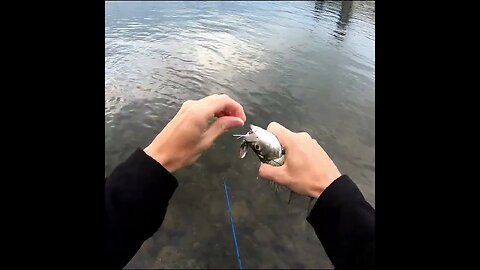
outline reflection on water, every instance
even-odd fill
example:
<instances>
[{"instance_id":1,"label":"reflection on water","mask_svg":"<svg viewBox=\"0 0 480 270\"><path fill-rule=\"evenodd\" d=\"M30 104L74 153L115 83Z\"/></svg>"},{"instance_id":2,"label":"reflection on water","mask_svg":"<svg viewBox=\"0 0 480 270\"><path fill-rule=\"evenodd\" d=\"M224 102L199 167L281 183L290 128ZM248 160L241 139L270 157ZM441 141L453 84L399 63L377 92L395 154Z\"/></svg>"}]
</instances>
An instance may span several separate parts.
<instances>
[{"instance_id":1,"label":"reflection on water","mask_svg":"<svg viewBox=\"0 0 480 270\"><path fill-rule=\"evenodd\" d=\"M239 2L106 2L105 29L105 176L136 148L146 146L175 114L185 100L200 98L213 93L226 93L241 103L246 110L247 122L266 127L270 121L276 121L295 131L307 131L324 147L342 171L350 175L359 186L369 202L375 205L375 52L375 25L374 2L317 1L313 2ZM164 225L141 249L127 267L137 268L237 268L223 185L227 180L237 229L238 242L245 268L328 268L332 266L312 229L305 221L306 198L295 199L290 206L285 203L288 193L275 194L269 185L256 180L259 162L252 154L242 160L238 158L238 141L228 135L223 137L191 167L176 174L180 185L170 203ZM245 128L233 132L246 132Z\"/></svg>"},{"instance_id":2,"label":"reflection on water","mask_svg":"<svg viewBox=\"0 0 480 270\"><path fill-rule=\"evenodd\" d=\"M343 36L345 36L346 32L346 28L349 21L350 16L353 3L354 2L348 1L342 1L341 4L341 8L339 16L339 20L337 22L337 28L335 31L335 35L334 35L338 40L343 41Z\"/></svg>"},{"instance_id":3,"label":"reflection on water","mask_svg":"<svg viewBox=\"0 0 480 270\"><path fill-rule=\"evenodd\" d=\"M353 5L353 1L329 1L328 3L324 3L328 1L315 1L315 5L313 10L314 12L314 19L321 22L321 13L324 12L334 13L338 13L338 19L336 22L336 29L333 30L332 36L336 38L339 41L343 41L345 36L347 32L346 30L349 22ZM336 8L332 11L331 9L325 10L325 5L329 5L340 6L340 11L337 10L338 7L333 7Z\"/></svg>"}]
</instances>

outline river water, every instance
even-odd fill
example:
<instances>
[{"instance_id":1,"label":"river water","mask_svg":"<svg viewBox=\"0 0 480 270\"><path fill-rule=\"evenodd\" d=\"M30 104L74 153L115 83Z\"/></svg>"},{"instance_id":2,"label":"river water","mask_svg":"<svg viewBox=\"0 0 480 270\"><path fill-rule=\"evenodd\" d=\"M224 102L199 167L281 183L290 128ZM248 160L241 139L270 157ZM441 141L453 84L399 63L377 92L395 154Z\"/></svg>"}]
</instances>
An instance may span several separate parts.
<instances>
[{"instance_id":1,"label":"river water","mask_svg":"<svg viewBox=\"0 0 480 270\"><path fill-rule=\"evenodd\" d=\"M324 147L342 172L351 176L371 204L375 207L375 2L320 1L304 2L239 2L105 2L105 177L137 147L145 147L175 114L185 100L196 99L215 93L226 93L244 106L248 123L265 127L273 120L294 131L306 131ZM192 166L175 174L179 182L179 187L171 200L164 223L159 231L145 243L127 267L132 268L238 268L223 183L227 181L243 268L333 268L313 230L305 220L308 199L298 198L287 205L288 192L275 193L269 185L256 180L259 162L251 152L244 160L238 157L239 142L230 134L247 132L247 128L242 128L224 136Z\"/></svg>"}]
</instances>

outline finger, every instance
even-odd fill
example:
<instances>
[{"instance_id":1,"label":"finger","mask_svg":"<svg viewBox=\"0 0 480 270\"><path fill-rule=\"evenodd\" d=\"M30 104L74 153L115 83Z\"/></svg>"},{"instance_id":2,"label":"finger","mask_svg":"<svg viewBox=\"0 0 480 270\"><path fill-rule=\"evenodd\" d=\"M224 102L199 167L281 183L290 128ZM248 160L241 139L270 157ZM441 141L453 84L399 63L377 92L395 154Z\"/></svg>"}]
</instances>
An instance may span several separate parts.
<instances>
[{"instance_id":1,"label":"finger","mask_svg":"<svg viewBox=\"0 0 480 270\"><path fill-rule=\"evenodd\" d=\"M200 100L202 104L204 109L207 113L206 117L210 118L213 114L218 117L227 116L233 116L242 119L244 123L246 120L246 116L242 106L240 104L224 94L220 95L215 94L204 98Z\"/></svg>"},{"instance_id":2,"label":"finger","mask_svg":"<svg viewBox=\"0 0 480 270\"><path fill-rule=\"evenodd\" d=\"M276 122L272 122L268 125L267 130L275 135L283 146L287 147L290 143L291 139L290 140L291 137L294 133L284 127L280 124Z\"/></svg>"},{"instance_id":3,"label":"finger","mask_svg":"<svg viewBox=\"0 0 480 270\"><path fill-rule=\"evenodd\" d=\"M309 133L305 132L300 132L296 134L300 136L304 139L312 139L312 138Z\"/></svg>"},{"instance_id":4,"label":"finger","mask_svg":"<svg viewBox=\"0 0 480 270\"><path fill-rule=\"evenodd\" d=\"M244 126L244 121L238 117L232 116L224 116L219 118L213 122L205 132L203 138L204 143L206 148L209 148L213 143L218 138L223 134L233 128L240 127Z\"/></svg>"},{"instance_id":5,"label":"finger","mask_svg":"<svg viewBox=\"0 0 480 270\"><path fill-rule=\"evenodd\" d=\"M216 113L215 116L219 118L224 116L228 116L230 115L226 112L218 112L220 113Z\"/></svg>"},{"instance_id":6,"label":"finger","mask_svg":"<svg viewBox=\"0 0 480 270\"><path fill-rule=\"evenodd\" d=\"M262 163L259 169L259 175L260 177L277 183L281 185L285 185L287 184L287 180L285 171L285 167L281 166L279 167L273 166L263 163Z\"/></svg>"}]
</instances>

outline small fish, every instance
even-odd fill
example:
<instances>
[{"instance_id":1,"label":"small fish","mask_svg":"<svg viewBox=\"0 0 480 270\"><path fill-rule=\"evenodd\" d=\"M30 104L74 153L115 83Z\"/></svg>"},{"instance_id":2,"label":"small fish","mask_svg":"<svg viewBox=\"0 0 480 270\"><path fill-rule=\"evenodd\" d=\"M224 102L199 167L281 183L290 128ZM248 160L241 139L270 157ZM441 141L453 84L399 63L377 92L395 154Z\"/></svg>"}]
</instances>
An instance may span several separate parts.
<instances>
[{"instance_id":1,"label":"small fish","mask_svg":"<svg viewBox=\"0 0 480 270\"><path fill-rule=\"evenodd\" d=\"M248 146L253 150L261 162L269 164L273 166L280 166L284 164L285 158L285 152L283 147L275 135L271 133L266 130L254 125L250 125L250 130L247 134L243 135L234 135L238 139L242 138L244 139L240 147L240 158L244 158L247 153Z\"/></svg>"},{"instance_id":2,"label":"small fish","mask_svg":"<svg viewBox=\"0 0 480 270\"><path fill-rule=\"evenodd\" d=\"M264 129L254 125L250 125L250 129L245 135L237 134L232 135L238 139L244 138L240 146L240 150L239 154L242 159L246 156L248 147L250 147L263 164L264 163L274 166L282 166L285 161L285 149L281 144L276 136L272 133ZM287 203L289 204L292 198L294 192L290 190L289 198ZM280 186L274 182L270 181L273 185L277 192ZM310 198L307 210L309 213L311 203L314 198Z\"/></svg>"}]
</instances>

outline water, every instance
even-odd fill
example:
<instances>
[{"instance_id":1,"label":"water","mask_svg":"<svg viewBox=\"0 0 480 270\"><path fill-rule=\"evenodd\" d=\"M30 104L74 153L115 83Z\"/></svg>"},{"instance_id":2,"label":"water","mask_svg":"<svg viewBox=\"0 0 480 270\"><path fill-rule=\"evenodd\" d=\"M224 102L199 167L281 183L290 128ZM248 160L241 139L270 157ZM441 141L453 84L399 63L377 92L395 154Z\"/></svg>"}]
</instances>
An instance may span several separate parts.
<instances>
[{"instance_id":1,"label":"water","mask_svg":"<svg viewBox=\"0 0 480 270\"><path fill-rule=\"evenodd\" d=\"M225 93L244 105L248 122L265 127L274 120L295 131L307 131L325 148L342 172L349 174L358 185L370 203L375 203L375 2L318 1L314 2L240 2L105 2L105 176L137 147L144 148L175 114L185 100L196 99L215 93ZM307 199L299 198L287 205L288 193L275 194L268 184L256 180L259 162L251 153L243 160L238 158L239 142L231 137L232 132L222 138L192 166L177 173L179 187L171 200L163 227L145 243L127 267L134 268L238 268L223 186L224 179L228 182L231 205L235 220L239 246L244 268L331 268L331 264L313 230L305 221ZM247 132L245 127L234 133Z\"/></svg>"}]
</instances>

